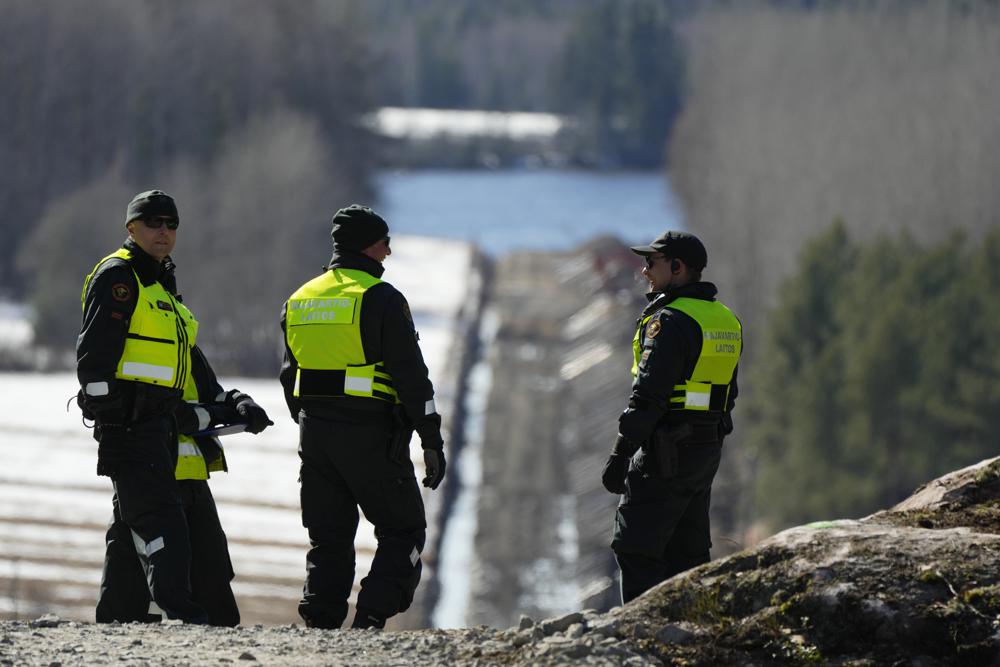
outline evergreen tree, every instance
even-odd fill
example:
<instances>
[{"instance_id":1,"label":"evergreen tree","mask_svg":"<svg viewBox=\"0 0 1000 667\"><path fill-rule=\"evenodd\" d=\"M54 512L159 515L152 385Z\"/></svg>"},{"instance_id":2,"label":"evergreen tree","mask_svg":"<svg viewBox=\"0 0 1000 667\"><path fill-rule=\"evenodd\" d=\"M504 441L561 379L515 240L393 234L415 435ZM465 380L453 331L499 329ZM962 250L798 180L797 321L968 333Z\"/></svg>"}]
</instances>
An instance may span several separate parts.
<instances>
[{"instance_id":1,"label":"evergreen tree","mask_svg":"<svg viewBox=\"0 0 1000 667\"><path fill-rule=\"evenodd\" d=\"M568 39L554 77L553 106L559 110L578 116L586 126L595 161L646 167L657 166L662 162L668 135L681 107L683 82L683 64L680 50L666 5L655 0L602 0L580 14Z\"/></svg>"},{"instance_id":2,"label":"evergreen tree","mask_svg":"<svg viewBox=\"0 0 1000 667\"><path fill-rule=\"evenodd\" d=\"M758 513L782 525L836 517L856 517L899 502L923 481L995 454L996 429L1000 429L1000 254L1000 229L995 229L976 250L968 251L960 234L932 247L921 247L906 235L896 241L884 238L863 248L853 242L840 222L808 247L799 269L785 285L770 327L765 353L756 358L753 373L759 388L752 400L755 423L749 438L758 455Z\"/></svg>"}]
</instances>

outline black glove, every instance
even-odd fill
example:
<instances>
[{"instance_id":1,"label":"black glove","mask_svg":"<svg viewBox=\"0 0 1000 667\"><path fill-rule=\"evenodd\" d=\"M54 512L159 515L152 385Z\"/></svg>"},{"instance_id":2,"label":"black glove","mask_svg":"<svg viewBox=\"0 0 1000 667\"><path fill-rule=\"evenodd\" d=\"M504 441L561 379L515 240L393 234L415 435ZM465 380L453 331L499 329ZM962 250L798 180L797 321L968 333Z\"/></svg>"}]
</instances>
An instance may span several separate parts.
<instances>
[{"instance_id":1,"label":"black glove","mask_svg":"<svg viewBox=\"0 0 1000 667\"><path fill-rule=\"evenodd\" d=\"M437 488L445 476L446 463L443 450L437 449L423 449L426 475L422 481L423 485L433 490Z\"/></svg>"},{"instance_id":2,"label":"black glove","mask_svg":"<svg viewBox=\"0 0 1000 667\"><path fill-rule=\"evenodd\" d=\"M601 480L604 487L610 492L614 494L623 494L626 490L625 481L629 463L630 457L613 453L609 457L603 470Z\"/></svg>"},{"instance_id":3,"label":"black glove","mask_svg":"<svg viewBox=\"0 0 1000 667\"><path fill-rule=\"evenodd\" d=\"M621 494L626 491L625 481L630 461L638 446L623 435L619 434L602 473L602 484L610 493Z\"/></svg>"},{"instance_id":4,"label":"black glove","mask_svg":"<svg viewBox=\"0 0 1000 667\"><path fill-rule=\"evenodd\" d=\"M240 422L245 420L237 411L235 407L224 403L215 403L204 406L210 415L211 425L228 425Z\"/></svg>"},{"instance_id":5,"label":"black glove","mask_svg":"<svg viewBox=\"0 0 1000 667\"><path fill-rule=\"evenodd\" d=\"M115 477L119 464L130 459L127 438L127 428L120 424L98 424L95 428L95 435L99 443L98 449L97 476Z\"/></svg>"},{"instance_id":6,"label":"black glove","mask_svg":"<svg viewBox=\"0 0 1000 667\"><path fill-rule=\"evenodd\" d=\"M250 396L236 390L232 390L226 395L225 404L234 408L241 419L247 422L247 432L255 434L262 432L268 426L273 425L263 408L256 404Z\"/></svg>"}]
</instances>

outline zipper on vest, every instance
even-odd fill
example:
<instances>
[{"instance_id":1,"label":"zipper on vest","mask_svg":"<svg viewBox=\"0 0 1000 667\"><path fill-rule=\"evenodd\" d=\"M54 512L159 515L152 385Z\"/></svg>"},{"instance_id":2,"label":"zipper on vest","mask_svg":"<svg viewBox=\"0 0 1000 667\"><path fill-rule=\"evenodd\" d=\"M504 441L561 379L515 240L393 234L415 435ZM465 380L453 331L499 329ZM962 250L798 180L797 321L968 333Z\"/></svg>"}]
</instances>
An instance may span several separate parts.
<instances>
[{"instance_id":1,"label":"zipper on vest","mask_svg":"<svg viewBox=\"0 0 1000 667\"><path fill-rule=\"evenodd\" d=\"M168 344L174 345L176 343L172 340L145 336L137 334L131 333L127 333L126 338L138 340Z\"/></svg>"},{"instance_id":2,"label":"zipper on vest","mask_svg":"<svg viewBox=\"0 0 1000 667\"><path fill-rule=\"evenodd\" d=\"M188 338L185 325L172 295L167 292L168 298L170 298L174 310L178 341L177 358L177 366L178 370L177 377L174 384L174 388L183 390L186 383L187 367L187 358Z\"/></svg>"}]
</instances>

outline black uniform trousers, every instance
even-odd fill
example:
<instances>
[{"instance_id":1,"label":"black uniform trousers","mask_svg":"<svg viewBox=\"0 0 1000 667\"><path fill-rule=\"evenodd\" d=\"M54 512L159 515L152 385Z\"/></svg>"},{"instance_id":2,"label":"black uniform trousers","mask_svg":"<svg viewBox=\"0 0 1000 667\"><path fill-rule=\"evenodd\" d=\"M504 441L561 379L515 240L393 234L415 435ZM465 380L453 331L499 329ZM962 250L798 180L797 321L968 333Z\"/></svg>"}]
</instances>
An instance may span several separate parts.
<instances>
[{"instance_id":1,"label":"black uniform trousers","mask_svg":"<svg viewBox=\"0 0 1000 667\"><path fill-rule=\"evenodd\" d=\"M711 543L709 517L711 486L721 459L721 443L678 445L677 473L668 479L656 475L656 467L643 449L632 460L626 479L626 490L617 509L612 546L621 571L621 590L623 602L627 603L651 588L677 574L710 560Z\"/></svg>"},{"instance_id":2,"label":"black uniform trousers","mask_svg":"<svg viewBox=\"0 0 1000 667\"><path fill-rule=\"evenodd\" d=\"M234 574L226 538L220 523L215 503L207 481L203 480L180 480L177 484L188 529L192 556L190 574L193 601L204 609L211 625L233 627L239 624L240 616L231 585ZM120 518L117 513L107 531L107 548L100 596L97 608L97 622L160 622L161 617L157 610L150 611L151 596L130 529Z\"/></svg>"},{"instance_id":3,"label":"black uniform trousers","mask_svg":"<svg viewBox=\"0 0 1000 667\"><path fill-rule=\"evenodd\" d=\"M354 542L359 521L358 506L374 527L378 544L369 573L362 582L356 605L386 619L410 607L421 573L420 554L424 547L426 524L423 502L407 449L398 453L398 459L390 458L394 424L391 414L344 409L333 413L324 411L322 418L300 412L300 475L303 524L308 532L311 547L307 554L307 571L299 613L310 627L339 628L346 617L355 574L355 553Z\"/></svg>"},{"instance_id":4,"label":"black uniform trousers","mask_svg":"<svg viewBox=\"0 0 1000 667\"><path fill-rule=\"evenodd\" d=\"M149 595L170 619L178 619L191 623L205 623L207 619L204 609L193 601L190 581L191 549L188 526L175 476L177 434L172 416L160 416L137 422L132 425L127 444L133 456L130 461L119 463L113 479L115 491L112 526L108 530L108 549L97 615L98 622L115 619L113 596L115 570L108 567L130 537L145 580ZM128 532L115 528L115 523L124 524Z\"/></svg>"}]
</instances>

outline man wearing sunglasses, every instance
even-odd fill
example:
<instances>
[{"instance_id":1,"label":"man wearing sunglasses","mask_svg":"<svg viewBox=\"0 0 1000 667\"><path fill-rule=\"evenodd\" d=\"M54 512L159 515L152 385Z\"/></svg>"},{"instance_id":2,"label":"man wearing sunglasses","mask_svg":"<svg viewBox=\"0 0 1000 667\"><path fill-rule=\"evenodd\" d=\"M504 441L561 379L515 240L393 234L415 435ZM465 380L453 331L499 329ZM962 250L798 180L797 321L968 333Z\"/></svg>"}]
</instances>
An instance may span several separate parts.
<instances>
[{"instance_id":1,"label":"man wearing sunglasses","mask_svg":"<svg viewBox=\"0 0 1000 667\"><path fill-rule=\"evenodd\" d=\"M175 245L179 219L174 199L160 190L138 193L127 206L125 225L129 237L120 249L101 260L85 281L83 293L83 324L77 343L79 402L86 417L95 420L94 436L98 441L97 474L110 477L114 485L113 520L107 534L107 551L97 614L98 622L153 620L160 614L192 623L238 624L239 616L230 586L232 571L227 545L207 483L209 470L225 469L219 442L181 436L217 422L248 422L248 431L259 432L270 423L262 409L239 391L222 392L206 359L195 345L198 323L177 292L171 253Z\"/></svg>"},{"instance_id":2,"label":"man wearing sunglasses","mask_svg":"<svg viewBox=\"0 0 1000 667\"><path fill-rule=\"evenodd\" d=\"M354 205L338 210L332 221L333 256L324 273L303 285L287 300L281 321L286 347L280 378L292 418L300 425L300 473L302 517L310 538L306 579L299 612L308 627L338 629L346 618L355 574L354 541L359 521L358 507L374 526L378 545L368 574L362 581L352 628L382 628L388 618L409 608L421 574L426 525L424 509L409 452L409 441L414 430L420 435L426 474L422 484L435 490L444 477L445 463L439 417L434 404L434 391L423 359L409 308L403 294L381 279L385 259L391 254L387 223L370 208Z\"/></svg>"},{"instance_id":3,"label":"man wearing sunglasses","mask_svg":"<svg viewBox=\"0 0 1000 667\"><path fill-rule=\"evenodd\" d=\"M603 471L602 483L610 492L622 495L616 514L612 546L621 571L621 594L625 604L662 581L710 559L709 507L712 483L720 462L723 438L734 429L730 415L737 395L737 367L742 347L741 323L726 306L715 299L717 287L701 278L708 256L700 240L689 233L668 231L647 245L630 248L645 259L643 274L650 284L649 303L640 316L633 344L633 385L628 404L619 420L619 434Z\"/></svg>"}]
</instances>

